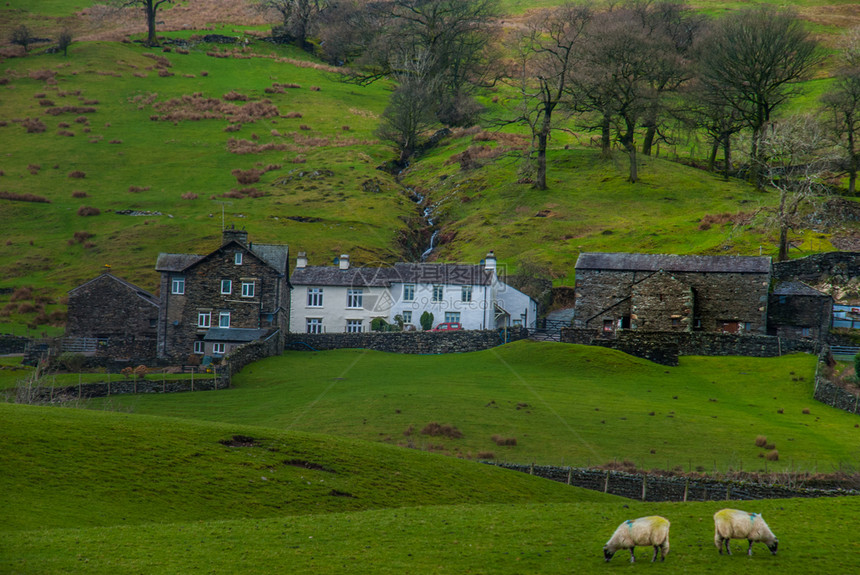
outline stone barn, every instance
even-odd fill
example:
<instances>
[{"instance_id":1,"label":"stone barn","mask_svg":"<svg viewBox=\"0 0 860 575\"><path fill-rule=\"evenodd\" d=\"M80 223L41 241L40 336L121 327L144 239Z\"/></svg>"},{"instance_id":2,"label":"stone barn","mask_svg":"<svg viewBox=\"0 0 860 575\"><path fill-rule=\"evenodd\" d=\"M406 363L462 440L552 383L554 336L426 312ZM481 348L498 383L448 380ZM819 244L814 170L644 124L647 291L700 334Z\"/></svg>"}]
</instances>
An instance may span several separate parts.
<instances>
[{"instance_id":1,"label":"stone barn","mask_svg":"<svg viewBox=\"0 0 860 575\"><path fill-rule=\"evenodd\" d=\"M832 297L817 290L800 281L790 281L777 284L769 298L768 311L768 334L790 339L809 338L817 340L826 339L831 328L833 301Z\"/></svg>"},{"instance_id":2,"label":"stone barn","mask_svg":"<svg viewBox=\"0 0 860 575\"><path fill-rule=\"evenodd\" d=\"M156 296L110 273L104 273L68 292L68 316L64 346L69 351L118 359L143 360L154 358L156 353L157 327L160 303Z\"/></svg>"},{"instance_id":3,"label":"stone barn","mask_svg":"<svg viewBox=\"0 0 860 575\"><path fill-rule=\"evenodd\" d=\"M738 256L690 256L655 254L611 253L585 253L579 255L576 268L574 327L596 329L609 336L619 329L648 331L711 332L765 334L767 329L767 310L771 268L770 257Z\"/></svg>"}]
</instances>

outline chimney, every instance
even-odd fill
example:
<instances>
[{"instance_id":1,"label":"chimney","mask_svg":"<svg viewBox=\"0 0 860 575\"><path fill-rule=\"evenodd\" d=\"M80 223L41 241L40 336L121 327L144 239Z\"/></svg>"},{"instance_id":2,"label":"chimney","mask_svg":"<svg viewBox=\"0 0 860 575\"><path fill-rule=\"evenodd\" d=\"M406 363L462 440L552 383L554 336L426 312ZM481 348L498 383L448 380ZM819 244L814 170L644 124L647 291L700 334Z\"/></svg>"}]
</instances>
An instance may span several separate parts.
<instances>
[{"instance_id":1,"label":"chimney","mask_svg":"<svg viewBox=\"0 0 860 575\"><path fill-rule=\"evenodd\" d=\"M248 235L247 231L243 229L241 230L236 229L234 225L225 228L222 232L222 246L227 244L234 240L244 245L248 244Z\"/></svg>"},{"instance_id":2,"label":"chimney","mask_svg":"<svg viewBox=\"0 0 860 575\"><path fill-rule=\"evenodd\" d=\"M307 267L307 259L306 252L298 252L296 262L296 269L301 269Z\"/></svg>"},{"instance_id":3,"label":"chimney","mask_svg":"<svg viewBox=\"0 0 860 575\"><path fill-rule=\"evenodd\" d=\"M496 270L496 259L493 251L492 250L486 255L485 262L485 269L489 271L491 270L494 271Z\"/></svg>"},{"instance_id":4,"label":"chimney","mask_svg":"<svg viewBox=\"0 0 860 575\"><path fill-rule=\"evenodd\" d=\"M349 259L349 255L347 254L342 254L339 259L339 269L344 270L349 269L350 265Z\"/></svg>"}]
</instances>

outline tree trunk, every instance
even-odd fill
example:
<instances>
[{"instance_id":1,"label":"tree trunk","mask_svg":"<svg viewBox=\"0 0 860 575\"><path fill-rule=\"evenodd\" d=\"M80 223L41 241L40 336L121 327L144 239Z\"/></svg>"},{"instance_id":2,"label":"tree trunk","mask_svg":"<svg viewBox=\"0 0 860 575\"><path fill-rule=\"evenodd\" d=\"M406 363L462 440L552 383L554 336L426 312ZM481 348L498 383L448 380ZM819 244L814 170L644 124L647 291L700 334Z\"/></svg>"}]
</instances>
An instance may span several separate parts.
<instances>
[{"instance_id":1,"label":"tree trunk","mask_svg":"<svg viewBox=\"0 0 860 575\"><path fill-rule=\"evenodd\" d=\"M850 158L849 163L849 181L848 196L855 196L857 170L858 172L858 155L855 151L855 135L852 121L849 125L847 133L848 139L848 149ZM850 117L847 121L851 122Z\"/></svg>"},{"instance_id":2,"label":"tree trunk","mask_svg":"<svg viewBox=\"0 0 860 575\"><path fill-rule=\"evenodd\" d=\"M856 183L857 173L856 167L849 172L849 179L848 196L855 196Z\"/></svg>"},{"instance_id":3,"label":"tree trunk","mask_svg":"<svg viewBox=\"0 0 860 575\"><path fill-rule=\"evenodd\" d=\"M728 180L731 168L732 161L731 160L731 133L725 133L723 137L724 162L723 173L724 179Z\"/></svg>"},{"instance_id":4,"label":"tree trunk","mask_svg":"<svg viewBox=\"0 0 860 575\"><path fill-rule=\"evenodd\" d=\"M788 229L785 224L781 224L780 229L778 261L784 261L788 260Z\"/></svg>"},{"instance_id":5,"label":"tree trunk","mask_svg":"<svg viewBox=\"0 0 860 575\"><path fill-rule=\"evenodd\" d=\"M651 156L651 151L656 134L656 126L652 125L648 125L646 131L643 141L643 148L642 153L647 156ZM710 167L713 169L713 166Z\"/></svg>"},{"instance_id":6,"label":"tree trunk","mask_svg":"<svg viewBox=\"0 0 860 575\"><path fill-rule=\"evenodd\" d=\"M601 153L604 157L608 157L610 155L611 147L611 131L610 129L611 125L610 121L611 119L609 115L604 115L601 124Z\"/></svg>"},{"instance_id":7,"label":"tree trunk","mask_svg":"<svg viewBox=\"0 0 860 575\"><path fill-rule=\"evenodd\" d=\"M712 144L711 150L709 155L708 164L708 171L713 172L715 171L715 165L716 159L720 146L720 138L715 138Z\"/></svg>"},{"instance_id":8,"label":"tree trunk","mask_svg":"<svg viewBox=\"0 0 860 575\"><path fill-rule=\"evenodd\" d=\"M158 43L156 35L156 9L150 1L145 7L148 33L146 44L148 46L158 46Z\"/></svg>"},{"instance_id":9,"label":"tree trunk","mask_svg":"<svg viewBox=\"0 0 860 575\"><path fill-rule=\"evenodd\" d=\"M551 117L552 111L548 106L544 113L543 122L538 136L537 159L537 168L536 179L534 184L534 188L540 190L547 190L546 177L546 154L547 150L549 133L551 126Z\"/></svg>"}]
</instances>

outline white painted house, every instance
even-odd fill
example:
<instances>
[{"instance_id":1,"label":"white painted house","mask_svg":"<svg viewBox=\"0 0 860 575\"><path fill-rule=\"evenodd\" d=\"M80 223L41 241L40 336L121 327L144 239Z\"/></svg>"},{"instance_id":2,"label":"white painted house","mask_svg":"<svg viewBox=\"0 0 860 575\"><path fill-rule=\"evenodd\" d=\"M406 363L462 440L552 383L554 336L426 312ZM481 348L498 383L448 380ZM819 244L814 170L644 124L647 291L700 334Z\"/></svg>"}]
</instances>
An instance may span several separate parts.
<instances>
[{"instance_id":1,"label":"white painted house","mask_svg":"<svg viewBox=\"0 0 860 575\"><path fill-rule=\"evenodd\" d=\"M495 258L492 251L480 265L421 263L398 263L391 267L350 267L348 254L340 256L337 266L307 266L307 255L303 252L298 255L295 269L290 279L293 289L290 330L299 333L350 332L369 331L373 318L380 317L393 324L399 315L407 326L420 329L420 317L426 311L433 314L433 326L446 322L460 322L465 329L478 330L520 325L529 327L537 317L537 304L532 298L504 283L498 277Z\"/></svg>"}]
</instances>

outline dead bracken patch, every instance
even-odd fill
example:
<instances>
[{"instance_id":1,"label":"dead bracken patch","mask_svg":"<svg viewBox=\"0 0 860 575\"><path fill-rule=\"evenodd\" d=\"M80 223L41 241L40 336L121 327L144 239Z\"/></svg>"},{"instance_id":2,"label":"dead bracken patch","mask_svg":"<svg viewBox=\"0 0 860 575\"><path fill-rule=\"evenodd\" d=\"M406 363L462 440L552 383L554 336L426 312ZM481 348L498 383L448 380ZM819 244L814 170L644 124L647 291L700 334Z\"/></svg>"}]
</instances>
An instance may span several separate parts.
<instances>
[{"instance_id":1,"label":"dead bracken patch","mask_svg":"<svg viewBox=\"0 0 860 575\"><path fill-rule=\"evenodd\" d=\"M29 193L19 194L12 192L0 191L0 199L15 201L43 203L51 203L50 200L44 197Z\"/></svg>"},{"instance_id":2,"label":"dead bracken patch","mask_svg":"<svg viewBox=\"0 0 860 575\"><path fill-rule=\"evenodd\" d=\"M437 436L442 436L454 439L458 439L463 437L462 432L455 427L449 424L440 424L436 422L429 422L421 431L422 435Z\"/></svg>"}]
</instances>

